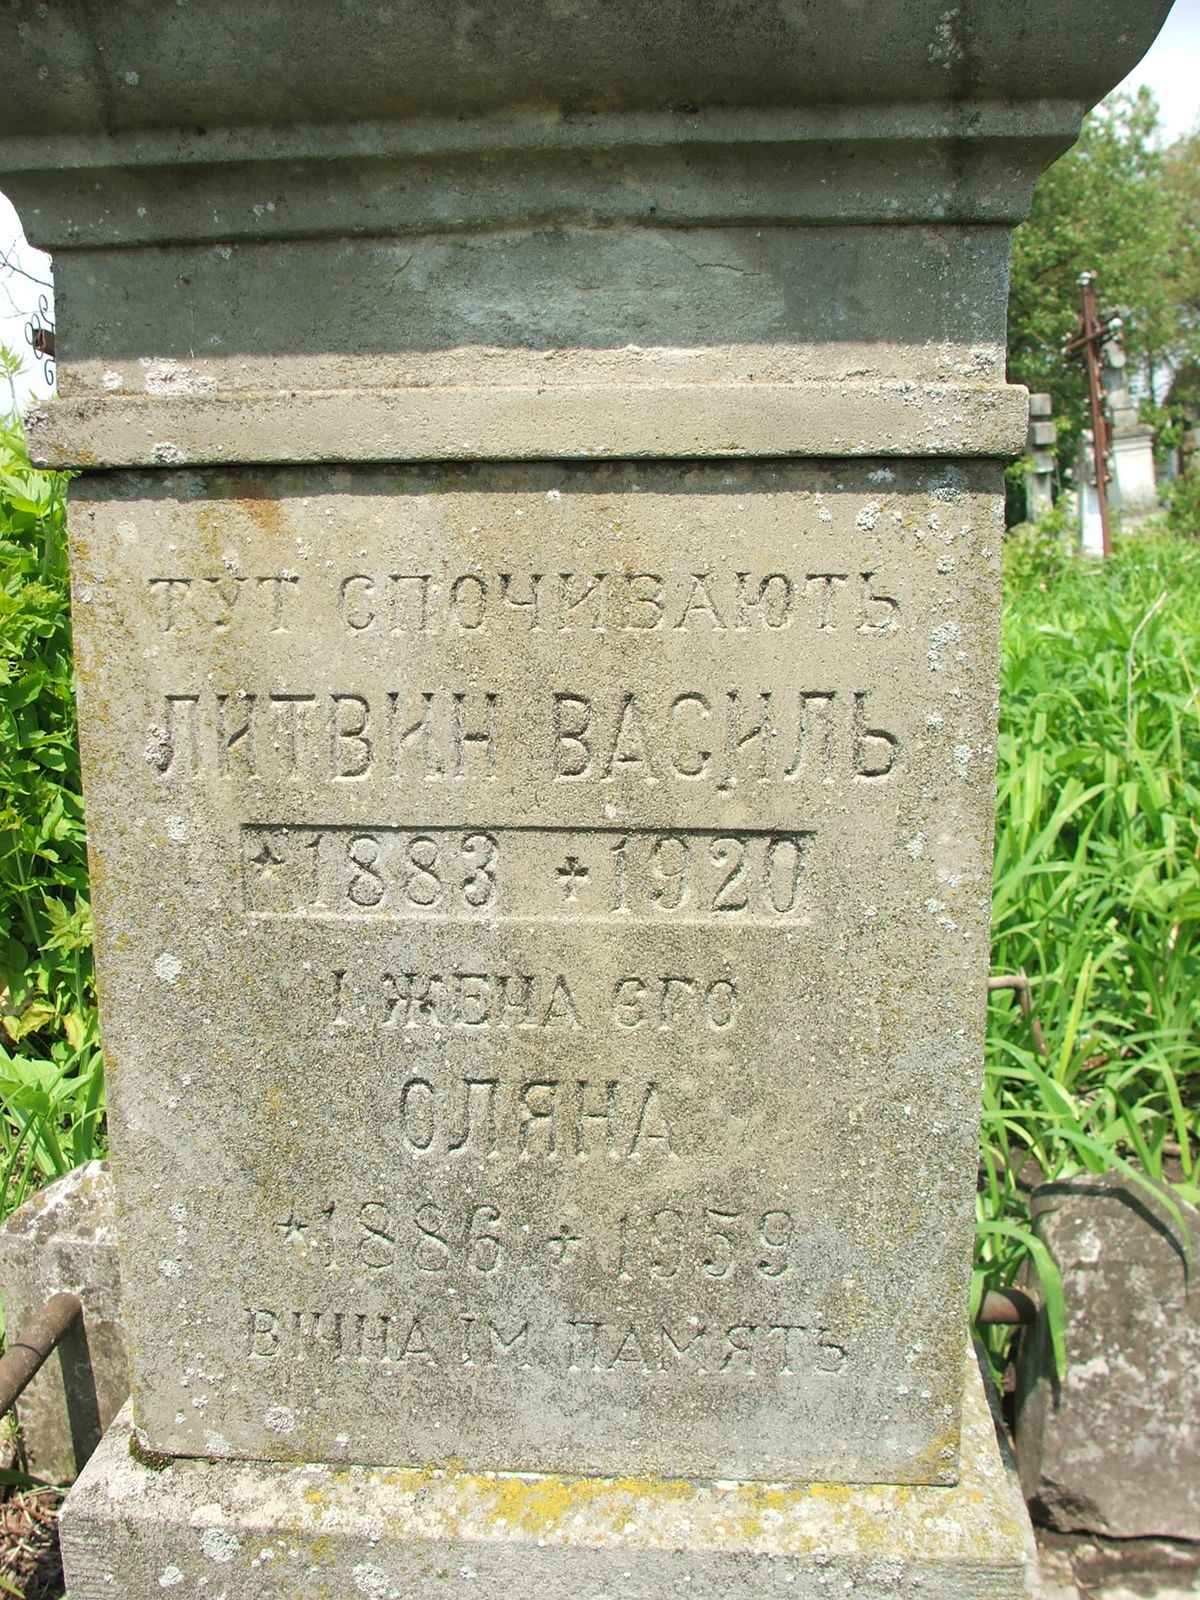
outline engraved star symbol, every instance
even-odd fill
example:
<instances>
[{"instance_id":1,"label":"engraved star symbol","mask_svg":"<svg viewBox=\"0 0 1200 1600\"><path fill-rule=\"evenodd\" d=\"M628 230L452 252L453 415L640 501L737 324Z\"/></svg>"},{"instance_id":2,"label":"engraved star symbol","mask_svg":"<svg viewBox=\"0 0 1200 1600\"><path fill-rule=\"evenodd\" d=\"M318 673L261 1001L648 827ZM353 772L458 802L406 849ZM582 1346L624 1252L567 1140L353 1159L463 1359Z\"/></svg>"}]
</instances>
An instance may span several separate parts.
<instances>
[{"instance_id":1,"label":"engraved star symbol","mask_svg":"<svg viewBox=\"0 0 1200 1600\"><path fill-rule=\"evenodd\" d=\"M589 877L589 870L573 855L568 855L563 865L557 869L557 876L561 879L566 901L576 902L578 886Z\"/></svg>"},{"instance_id":2,"label":"engraved star symbol","mask_svg":"<svg viewBox=\"0 0 1200 1600\"><path fill-rule=\"evenodd\" d=\"M572 1246L579 1242L580 1236L572 1232L568 1225L564 1222L557 1233L548 1237L545 1242L552 1259L557 1264L561 1264L566 1258Z\"/></svg>"},{"instance_id":3,"label":"engraved star symbol","mask_svg":"<svg viewBox=\"0 0 1200 1600\"><path fill-rule=\"evenodd\" d=\"M261 849L257 855L250 857L250 864L255 865L259 870L259 882L264 881L271 877L277 867L284 865L284 858L276 854L271 848L269 841L264 840Z\"/></svg>"},{"instance_id":4,"label":"engraved star symbol","mask_svg":"<svg viewBox=\"0 0 1200 1600\"><path fill-rule=\"evenodd\" d=\"M310 1226L298 1218L293 1207L287 1218L275 1224L276 1228L283 1232L285 1239L290 1240L297 1238L302 1238L304 1231Z\"/></svg>"}]
</instances>

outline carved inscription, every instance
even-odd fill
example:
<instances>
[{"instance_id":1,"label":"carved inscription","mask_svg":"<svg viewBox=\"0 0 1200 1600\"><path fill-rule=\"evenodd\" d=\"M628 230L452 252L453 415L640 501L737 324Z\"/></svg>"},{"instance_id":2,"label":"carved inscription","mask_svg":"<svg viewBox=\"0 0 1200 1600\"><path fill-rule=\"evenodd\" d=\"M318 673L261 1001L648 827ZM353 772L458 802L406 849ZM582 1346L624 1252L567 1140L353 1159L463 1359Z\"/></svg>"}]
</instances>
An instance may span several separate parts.
<instances>
[{"instance_id":1,"label":"carved inscription","mask_svg":"<svg viewBox=\"0 0 1200 1600\"><path fill-rule=\"evenodd\" d=\"M245 908L258 915L531 920L607 918L676 922L785 922L803 917L807 909L814 832L756 831L511 828L426 829L391 826L362 827L273 824L242 828L242 877Z\"/></svg>"},{"instance_id":2,"label":"carved inscription","mask_svg":"<svg viewBox=\"0 0 1200 1600\"><path fill-rule=\"evenodd\" d=\"M953 1473L955 1295L943 1237L970 1183L969 1128L937 1103L970 1079L969 952L981 935L971 890L986 855L993 527L973 465L868 461L692 463L636 462L301 466L188 472L165 499L135 475L92 474L76 516L81 680L93 707L88 754L96 851L106 861L109 980L144 1203L130 1211L139 1334L168 1323L205 1371L230 1375L204 1408L185 1403L161 1362L139 1376L148 1425L172 1452L270 1458L306 1450L323 1460L467 1462L480 1471L898 1483ZM182 1114L223 1118L234 1132L205 1151L205 1182L154 1182L154 1153ZM912 1144L922 1106L949 1143L915 1186L885 1152ZM901 1237L927 1294L914 1315L886 1256Z\"/></svg>"},{"instance_id":3,"label":"carved inscription","mask_svg":"<svg viewBox=\"0 0 1200 1600\"><path fill-rule=\"evenodd\" d=\"M873 635L899 629L903 610L892 585L872 571L825 571L736 569L588 571L515 569L486 572L356 571L338 578L327 590L331 598L329 622L351 638L361 634L467 636L492 632L582 634L698 633L705 635L803 630ZM148 578L157 627L166 634L191 628L223 633L237 622L250 631L289 632L300 574L290 571L260 574L225 572Z\"/></svg>"},{"instance_id":4,"label":"carved inscription","mask_svg":"<svg viewBox=\"0 0 1200 1600\"><path fill-rule=\"evenodd\" d=\"M518 766L565 784L695 787L721 794L749 786L813 785L827 776L870 785L892 777L902 754L902 738L875 719L867 690L683 684L660 693L627 687L602 694L580 687L551 688L530 705L512 703L498 690L458 690L438 686L407 690L269 691L247 686L167 692L153 711L144 758L163 779L173 783L232 778L351 784L377 781L462 786L495 784Z\"/></svg>"},{"instance_id":5,"label":"carved inscription","mask_svg":"<svg viewBox=\"0 0 1200 1600\"><path fill-rule=\"evenodd\" d=\"M571 1319L538 1331L527 1322L504 1322L469 1311L450 1318L439 1306L417 1310L281 1309L256 1306L244 1310L245 1354L252 1363L356 1363L414 1369L536 1367L561 1373L659 1376L677 1375L743 1383L804 1376L840 1377L847 1365L847 1348L824 1324L769 1320L713 1324L685 1311L670 1320L610 1321Z\"/></svg>"},{"instance_id":6,"label":"carved inscription","mask_svg":"<svg viewBox=\"0 0 1200 1600\"><path fill-rule=\"evenodd\" d=\"M603 1277L622 1283L720 1283L726 1287L797 1280L805 1289L812 1272L811 1246L795 1213L781 1202L745 1205L725 1196L708 1204L692 1200L627 1207L601 1225L589 1214L543 1220L488 1197L437 1196L428 1191L411 1201L381 1196L305 1209L299 1202L275 1223L275 1232L290 1249L299 1246L309 1262L338 1271L356 1268L370 1280L417 1275L491 1278L501 1268L543 1275L580 1272L587 1283ZM583 1113L597 1122L608 1122L619 1086L609 1082Z\"/></svg>"},{"instance_id":7,"label":"carved inscription","mask_svg":"<svg viewBox=\"0 0 1200 1600\"><path fill-rule=\"evenodd\" d=\"M371 970L360 965L338 967L321 979L322 998L328 998L328 1029L332 1034L348 1030L427 1037L437 1034L547 1036L607 1027L622 1033L681 1034L692 1037L733 1032L738 1025L742 1002L737 979L725 973L709 976L668 972L651 975L624 974L599 992L588 981L561 973L500 972L454 969L445 971Z\"/></svg>"},{"instance_id":8,"label":"carved inscription","mask_svg":"<svg viewBox=\"0 0 1200 1600\"><path fill-rule=\"evenodd\" d=\"M671 1092L654 1080L640 1084L574 1076L549 1068L537 1075L515 1079L483 1074L446 1082L420 1072L404 1077L396 1090L404 1153L408 1156L471 1160L500 1156L528 1162L579 1164L593 1158L610 1161L665 1162L675 1154Z\"/></svg>"}]
</instances>

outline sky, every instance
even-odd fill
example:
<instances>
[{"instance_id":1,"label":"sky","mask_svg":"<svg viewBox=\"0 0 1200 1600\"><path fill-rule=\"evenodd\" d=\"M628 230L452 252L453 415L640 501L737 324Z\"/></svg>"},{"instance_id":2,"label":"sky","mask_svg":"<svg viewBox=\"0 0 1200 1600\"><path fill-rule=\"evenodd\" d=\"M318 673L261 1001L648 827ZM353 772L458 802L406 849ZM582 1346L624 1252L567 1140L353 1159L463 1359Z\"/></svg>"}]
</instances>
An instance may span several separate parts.
<instances>
[{"instance_id":1,"label":"sky","mask_svg":"<svg viewBox=\"0 0 1200 1600\"><path fill-rule=\"evenodd\" d=\"M1192 131L1200 120L1200 0L1175 0L1175 5L1158 37L1141 63L1119 86L1126 90L1147 83L1158 99L1165 136L1168 142Z\"/></svg>"},{"instance_id":2,"label":"sky","mask_svg":"<svg viewBox=\"0 0 1200 1600\"><path fill-rule=\"evenodd\" d=\"M1120 87L1132 89L1145 83L1158 98L1165 139L1170 142L1200 125L1200 0L1178 0L1151 50ZM49 293L51 321L53 309L49 258L35 251L24 242L16 216L5 197L0 194L0 249L27 277L0 266L0 343L24 357L26 370L17 381L17 407L23 411L30 400L44 396L49 391L41 365L29 350L25 329L41 295ZM0 412L9 409L6 387L0 379Z\"/></svg>"}]
</instances>

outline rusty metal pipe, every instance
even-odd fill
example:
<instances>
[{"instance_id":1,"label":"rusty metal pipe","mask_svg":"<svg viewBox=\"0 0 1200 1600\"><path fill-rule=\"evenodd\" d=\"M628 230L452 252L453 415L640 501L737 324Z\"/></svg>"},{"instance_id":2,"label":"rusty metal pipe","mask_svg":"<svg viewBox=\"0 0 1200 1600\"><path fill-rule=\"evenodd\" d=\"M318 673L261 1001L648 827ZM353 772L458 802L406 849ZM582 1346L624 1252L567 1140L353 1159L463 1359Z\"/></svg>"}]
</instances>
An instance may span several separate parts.
<instances>
[{"instance_id":1,"label":"rusty metal pipe","mask_svg":"<svg viewBox=\"0 0 1200 1600\"><path fill-rule=\"evenodd\" d=\"M4 1356L0 1360L0 1416L9 1410L45 1362L82 1316L82 1303L77 1295L61 1292L52 1296L42 1309L22 1331L20 1337L8 1341Z\"/></svg>"},{"instance_id":2,"label":"rusty metal pipe","mask_svg":"<svg viewBox=\"0 0 1200 1600\"><path fill-rule=\"evenodd\" d=\"M1037 1301L1022 1289L1010 1288L1003 1290L990 1290L985 1293L977 1318L978 1325L1027 1325L1035 1322L1039 1309Z\"/></svg>"}]
</instances>

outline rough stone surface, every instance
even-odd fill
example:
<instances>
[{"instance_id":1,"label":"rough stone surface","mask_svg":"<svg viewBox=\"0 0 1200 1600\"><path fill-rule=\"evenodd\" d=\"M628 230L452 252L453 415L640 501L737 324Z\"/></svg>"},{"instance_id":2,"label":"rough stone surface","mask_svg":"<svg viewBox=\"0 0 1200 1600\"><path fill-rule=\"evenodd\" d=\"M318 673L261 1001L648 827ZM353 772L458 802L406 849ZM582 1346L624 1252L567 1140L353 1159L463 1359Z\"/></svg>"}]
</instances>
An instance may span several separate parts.
<instances>
[{"instance_id":1,"label":"rough stone surface","mask_svg":"<svg viewBox=\"0 0 1200 1600\"><path fill-rule=\"evenodd\" d=\"M1163 1206L1119 1177L1106 1175L1047 1185L1035 1192L1033 1209L1037 1230L1061 1268L1067 1310L1067 1373L1060 1385L1054 1377L1044 1326L1022 1341L1018 1378L1018 1444L1023 1486L1040 1519L1061 1530L1088 1530L1117 1539L1151 1535L1200 1540L1200 1499L1196 1491L1196 1463L1200 1456L1200 1296L1193 1280L1200 1253L1200 1213L1180 1201L1189 1239Z\"/></svg>"},{"instance_id":2,"label":"rough stone surface","mask_svg":"<svg viewBox=\"0 0 1200 1600\"><path fill-rule=\"evenodd\" d=\"M71 514L83 738L136 1421L160 1451L325 1461L323 1469L178 1461L158 1479L112 1452L82 1495L76 1582L132 1572L148 1594L242 1570L245 1594L313 1593L310 1567L375 1598L472 1582L483 1552L492 1591L754 1594L839 1588L979 1597L1019 1593L1020 1544L974 1398L956 1480L987 936L1001 461L1024 436L1022 397L1003 382L1008 242L1038 172L1074 138L1082 112L1133 65L1167 11L1162 0L770 4L310 5L176 7L12 4L0 24L24 86L0 105L0 174L59 276L61 405L33 430L41 456L82 469ZM228 1496L256 1507L227 1531Z\"/></svg>"},{"instance_id":3,"label":"rough stone surface","mask_svg":"<svg viewBox=\"0 0 1200 1600\"><path fill-rule=\"evenodd\" d=\"M1095 1535L1081 1534L1069 1535L1038 1527L1036 1537L1041 1600L1194 1600L1200 1593L1200 1544L1145 1538L1107 1540Z\"/></svg>"},{"instance_id":4,"label":"rough stone surface","mask_svg":"<svg viewBox=\"0 0 1200 1600\"><path fill-rule=\"evenodd\" d=\"M94 1162L77 1169L33 1196L0 1226L0 1288L8 1337L16 1336L55 1292L72 1292L81 1298L84 1308L82 1325L71 1332L21 1397L17 1409L25 1461L33 1475L56 1482L71 1481L91 1455L130 1392L123 1330L120 1321L120 1283L114 1227L111 1183L105 1164Z\"/></svg>"},{"instance_id":5,"label":"rough stone surface","mask_svg":"<svg viewBox=\"0 0 1200 1600\"><path fill-rule=\"evenodd\" d=\"M973 1362L965 1386L962 1480L957 1487L854 1487L843 1484L740 1484L639 1477L617 1480L481 1474L457 1470L393 1470L178 1460L161 1470L137 1461L127 1415L115 1426L63 1507L62 1540L71 1600L158 1600L165 1594L237 1596L239 1600L423 1600L462 1592L476 1600L534 1600L546 1595L620 1596L643 1600L678 1594L712 1600L759 1600L764 1594L806 1600L849 1592L866 1600L1024 1600L1032 1594L1031 1533L1017 1486L1005 1467Z\"/></svg>"},{"instance_id":6,"label":"rough stone surface","mask_svg":"<svg viewBox=\"0 0 1200 1600\"><path fill-rule=\"evenodd\" d=\"M118 1086L113 1131L137 1421L155 1450L399 1464L459 1458L481 1467L907 1482L953 1479L969 1252L989 876L999 548L996 466L614 466L88 475L72 501L76 631L105 1039Z\"/></svg>"},{"instance_id":7,"label":"rough stone surface","mask_svg":"<svg viewBox=\"0 0 1200 1600\"><path fill-rule=\"evenodd\" d=\"M14 81L4 119L27 137L90 132L141 133L166 126L216 132L229 127L288 124L302 114L309 126L443 115L473 119L514 105L578 116L602 109L670 111L684 123L697 106L822 107L860 102L882 106L944 102L946 121L971 93L992 100L1099 100L1121 74L1120 57L1140 59L1169 8L1168 4L1119 5L1110 0L1014 0L1006 6L969 0L947 13L943 0L911 0L901 13L888 6L856 6L855 50L845 49L848 20L840 0L818 0L802 7L736 4L734 0L666 0L649 10L637 0L555 7L519 2L490 12L434 0L408 0L375 14L348 0L304 8L304 49L275 49L269 75L262 71L263 50L295 38L296 9L288 0L260 0L250 12L234 0L211 0L205 26L142 1L97 13L83 0L66 0L43 13L33 0L16 0L4 11L5 41L29 68L30 82Z\"/></svg>"}]
</instances>

